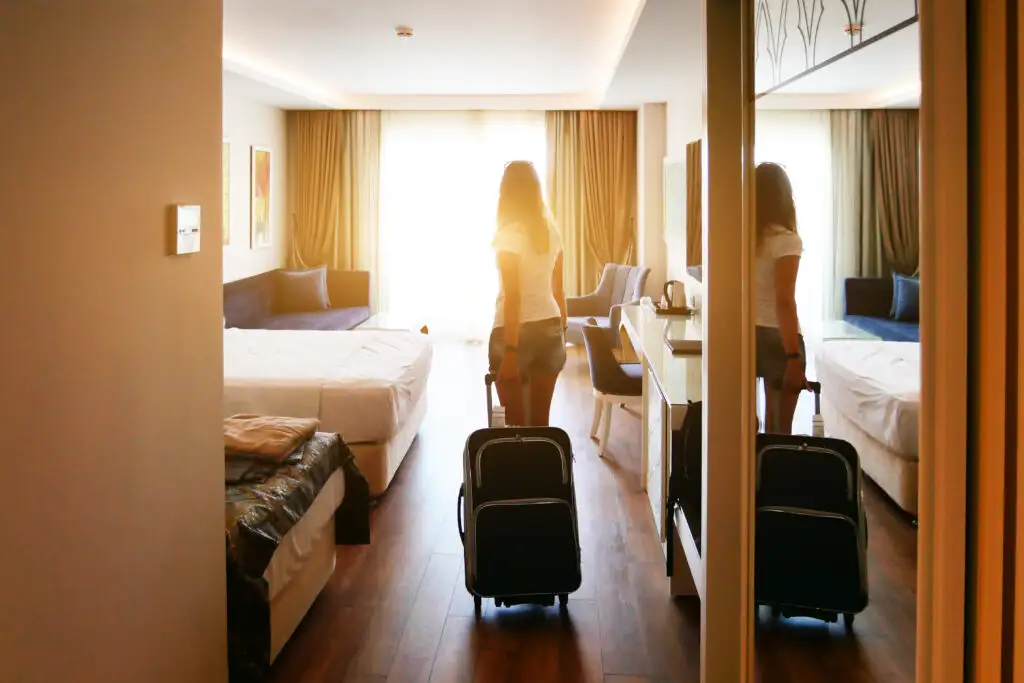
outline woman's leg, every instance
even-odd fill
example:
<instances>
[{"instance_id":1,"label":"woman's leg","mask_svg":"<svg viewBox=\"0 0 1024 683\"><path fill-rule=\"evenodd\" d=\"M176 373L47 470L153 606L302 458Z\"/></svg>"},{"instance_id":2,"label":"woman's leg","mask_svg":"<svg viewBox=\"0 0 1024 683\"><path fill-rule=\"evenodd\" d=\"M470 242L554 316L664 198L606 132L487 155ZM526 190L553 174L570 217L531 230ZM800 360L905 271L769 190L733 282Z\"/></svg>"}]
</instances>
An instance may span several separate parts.
<instances>
[{"instance_id":1,"label":"woman's leg","mask_svg":"<svg viewBox=\"0 0 1024 683\"><path fill-rule=\"evenodd\" d=\"M530 426L549 426L550 410L554 390L559 374L541 373L535 373L530 375Z\"/></svg>"},{"instance_id":2,"label":"woman's leg","mask_svg":"<svg viewBox=\"0 0 1024 683\"><path fill-rule=\"evenodd\" d=\"M526 426L526 421L524 416L523 393L523 384L520 378L506 380L499 380L496 385L500 403L505 409L505 421L507 426Z\"/></svg>"},{"instance_id":3,"label":"woman's leg","mask_svg":"<svg viewBox=\"0 0 1024 683\"><path fill-rule=\"evenodd\" d=\"M793 424L796 407L803 388L791 391L781 388L779 394L779 417L778 432L784 434L792 434L793 430ZM802 336L798 336L799 350L802 358L806 359L806 350ZM783 356L781 376L785 374L785 370L787 359ZM804 359L801 374L806 371L806 362Z\"/></svg>"},{"instance_id":4,"label":"woman's leg","mask_svg":"<svg viewBox=\"0 0 1024 683\"><path fill-rule=\"evenodd\" d=\"M523 387L520 378L510 380L497 380L495 384L499 402L505 409L505 423L508 425L523 426L525 422L523 412ZM489 371L496 376L500 368L504 352L504 336L502 328L494 328L491 334L488 347L489 365Z\"/></svg>"},{"instance_id":5,"label":"woman's leg","mask_svg":"<svg viewBox=\"0 0 1024 683\"><path fill-rule=\"evenodd\" d=\"M530 371L530 392L529 417L531 426L550 426L550 408L557 379L566 362L565 342L560 319L556 319L534 326L531 330L531 339L532 361Z\"/></svg>"}]
</instances>

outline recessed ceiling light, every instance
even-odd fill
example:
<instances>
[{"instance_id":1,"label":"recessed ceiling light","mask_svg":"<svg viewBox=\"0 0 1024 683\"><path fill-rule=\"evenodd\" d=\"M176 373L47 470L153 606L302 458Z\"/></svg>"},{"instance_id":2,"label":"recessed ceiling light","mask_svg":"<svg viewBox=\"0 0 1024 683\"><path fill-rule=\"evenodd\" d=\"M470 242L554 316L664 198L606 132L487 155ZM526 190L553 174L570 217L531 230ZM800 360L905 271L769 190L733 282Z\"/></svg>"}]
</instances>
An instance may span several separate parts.
<instances>
[{"instance_id":1,"label":"recessed ceiling light","mask_svg":"<svg viewBox=\"0 0 1024 683\"><path fill-rule=\"evenodd\" d=\"M409 38L413 37L414 33L412 28L405 26L399 26L395 28L396 36L400 38Z\"/></svg>"}]
</instances>

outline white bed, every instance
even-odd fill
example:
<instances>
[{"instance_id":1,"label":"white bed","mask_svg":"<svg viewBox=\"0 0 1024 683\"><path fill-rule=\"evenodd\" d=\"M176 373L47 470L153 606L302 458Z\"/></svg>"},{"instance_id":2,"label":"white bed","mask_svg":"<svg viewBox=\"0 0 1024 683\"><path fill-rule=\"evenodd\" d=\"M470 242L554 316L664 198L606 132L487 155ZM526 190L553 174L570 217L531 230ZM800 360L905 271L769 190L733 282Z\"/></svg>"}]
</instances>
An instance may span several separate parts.
<instances>
[{"instance_id":1,"label":"white bed","mask_svg":"<svg viewBox=\"0 0 1024 683\"><path fill-rule=\"evenodd\" d=\"M859 340L830 340L820 345L815 356L815 372L822 385L822 414L828 435L849 441L857 448L864 472L905 510L913 515L917 513L918 419L920 400L920 343Z\"/></svg>"},{"instance_id":2,"label":"white bed","mask_svg":"<svg viewBox=\"0 0 1024 683\"><path fill-rule=\"evenodd\" d=\"M415 438L426 412L427 382L432 362L431 338L418 332L387 330L316 331L310 330L270 330L225 328L224 333L224 415L250 413L319 418L321 431L337 432L351 448L374 496L385 491Z\"/></svg>"}]
</instances>

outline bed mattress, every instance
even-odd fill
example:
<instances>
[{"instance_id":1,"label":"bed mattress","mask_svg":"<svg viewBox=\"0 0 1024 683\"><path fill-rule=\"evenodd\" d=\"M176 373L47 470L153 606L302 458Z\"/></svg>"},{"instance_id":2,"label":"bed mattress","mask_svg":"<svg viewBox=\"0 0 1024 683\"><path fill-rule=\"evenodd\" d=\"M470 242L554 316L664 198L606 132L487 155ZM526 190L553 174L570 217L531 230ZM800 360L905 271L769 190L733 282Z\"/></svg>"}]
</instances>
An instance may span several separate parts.
<instances>
[{"instance_id":1,"label":"bed mattress","mask_svg":"<svg viewBox=\"0 0 1024 683\"><path fill-rule=\"evenodd\" d=\"M319 418L321 431L339 433L348 444L384 442L397 434L425 391L432 360L432 347L429 337L420 333L388 330L315 331L311 330L269 330L228 328L224 330L224 415L250 413Z\"/></svg>"},{"instance_id":2,"label":"bed mattress","mask_svg":"<svg viewBox=\"0 0 1024 683\"><path fill-rule=\"evenodd\" d=\"M824 396L852 423L899 457L915 460L918 456L918 417L921 401L921 343L911 342L852 340L829 340L820 345L814 359L814 368Z\"/></svg>"},{"instance_id":3,"label":"bed mattress","mask_svg":"<svg viewBox=\"0 0 1024 683\"><path fill-rule=\"evenodd\" d=\"M918 452L918 419L920 399L920 344L915 342L852 340L832 340L821 343L815 358L815 370L824 395L836 410L857 427L899 457L916 460Z\"/></svg>"}]
</instances>

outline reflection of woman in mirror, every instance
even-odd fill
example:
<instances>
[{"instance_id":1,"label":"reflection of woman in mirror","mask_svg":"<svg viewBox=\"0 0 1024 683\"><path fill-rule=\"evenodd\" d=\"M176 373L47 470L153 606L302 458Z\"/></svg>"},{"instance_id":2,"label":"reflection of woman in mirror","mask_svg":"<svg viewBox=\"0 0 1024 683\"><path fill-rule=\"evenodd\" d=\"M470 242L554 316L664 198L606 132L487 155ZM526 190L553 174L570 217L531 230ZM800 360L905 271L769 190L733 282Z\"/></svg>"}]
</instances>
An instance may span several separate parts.
<instances>
[{"instance_id":1,"label":"reflection of woman in mirror","mask_svg":"<svg viewBox=\"0 0 1024 683\"><path fill-rule=\"evenodd\" d=\"M805 347L799 324L795 295L795 288L802 249L802 241L797 231L795 206L790 181L781 166L773 163L762 163L756 167L756 217L755 298L756 336L756 375L764 380L766 399L766 432L791 434L794 413L800 392L805 388Z\"/></svg>"}]
</instances>

